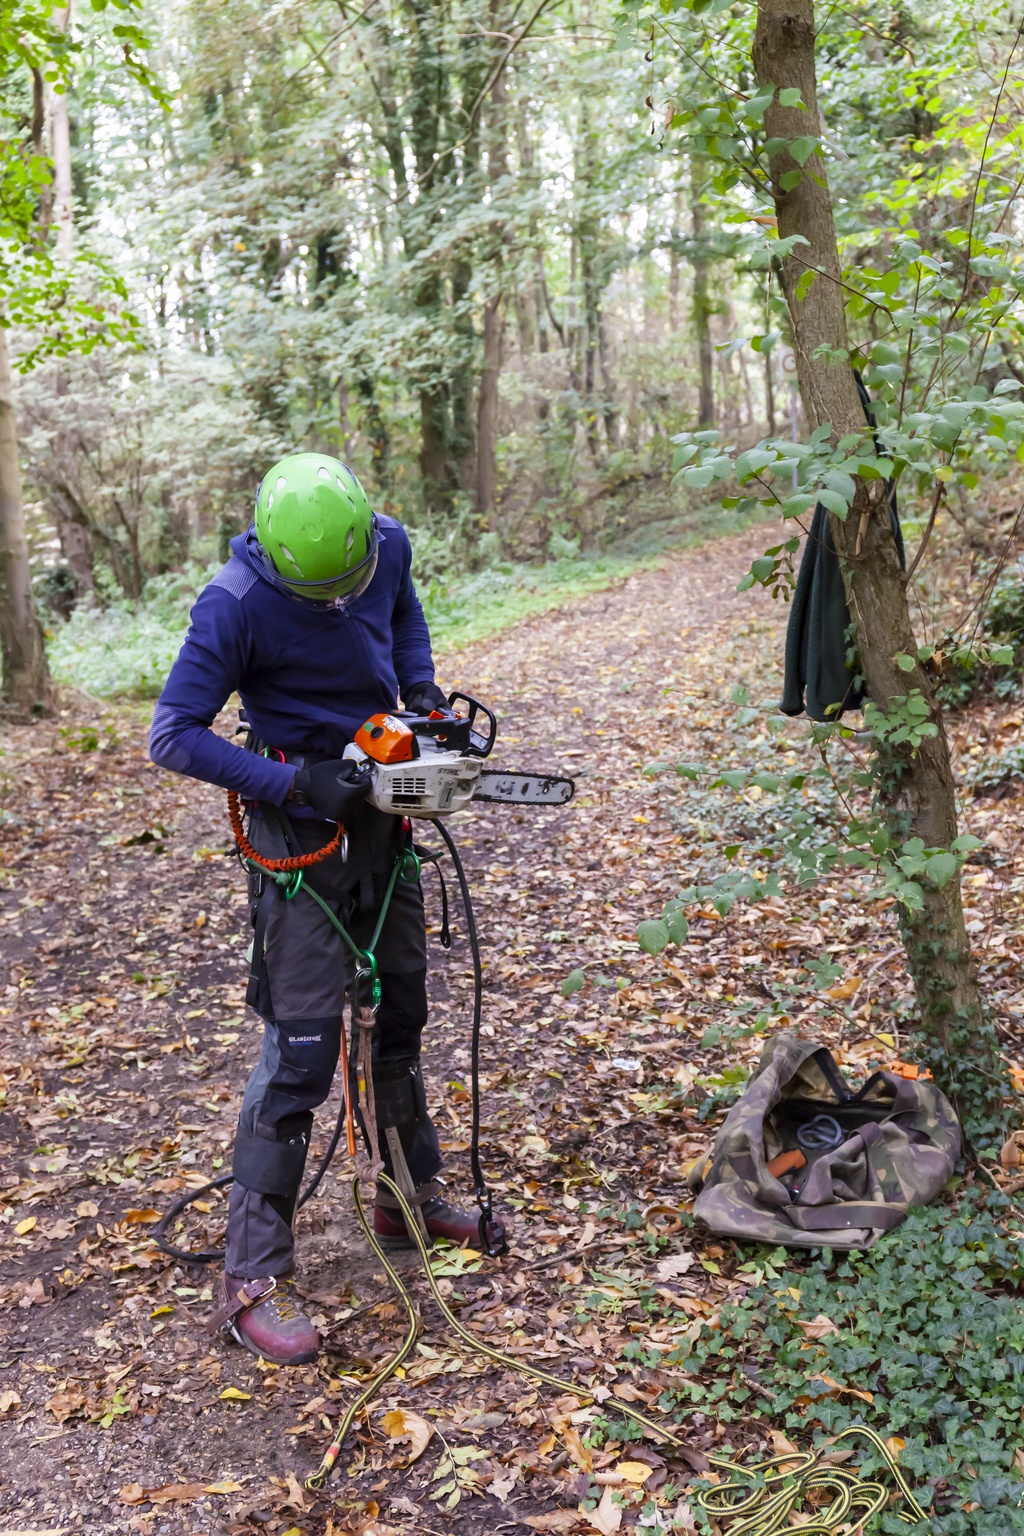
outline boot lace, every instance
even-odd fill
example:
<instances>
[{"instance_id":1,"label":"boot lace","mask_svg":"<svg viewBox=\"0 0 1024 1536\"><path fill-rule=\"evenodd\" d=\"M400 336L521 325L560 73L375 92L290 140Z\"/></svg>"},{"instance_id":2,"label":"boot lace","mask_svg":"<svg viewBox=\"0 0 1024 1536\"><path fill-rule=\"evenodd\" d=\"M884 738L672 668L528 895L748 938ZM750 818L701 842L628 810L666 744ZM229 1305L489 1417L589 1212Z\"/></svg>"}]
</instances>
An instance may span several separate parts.
<instances>
[{"instance_id":1,"label":"boot lace","mask_svg":"<svg viewBox=\"0 0 1024 1536\"><path fill-rule=\"evenodd\" d=\"M295 1303L292 1285L290 1281L278 1280L275 1290L264 1304L273 1310L278 1321L285 1323L301 1319L302 1315Z\"/></svg>"}]
</instances>

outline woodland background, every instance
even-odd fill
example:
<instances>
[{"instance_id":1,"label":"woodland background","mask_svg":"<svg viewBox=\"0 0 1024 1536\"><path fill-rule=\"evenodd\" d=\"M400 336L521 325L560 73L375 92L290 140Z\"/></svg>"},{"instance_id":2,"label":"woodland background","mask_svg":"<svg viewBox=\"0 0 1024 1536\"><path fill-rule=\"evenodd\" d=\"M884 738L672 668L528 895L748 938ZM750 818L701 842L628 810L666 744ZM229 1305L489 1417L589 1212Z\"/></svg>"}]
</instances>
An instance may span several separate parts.
<instances>
[{"instance_id":1,"label":"woodland background","mask_svg":"<svg viewBox=\"0 0 1024 1536\"><path fill-rule=\"evenodd\" d=\"M69 310L67 290L11 336L21 373L14 391L37 579L57 679L102 694L157 692L199 584L249 518L254 487L273 458L300 446L334 451L350 460L379 506L412 526L419 578L444 639L486 611L593 581L676 538L736 524L699 486L672 486L674 435L713 426L734 446L804 435L773 239L773 214L740 162L759 129L750 53L754 13L741 7L663 8L639 28L629 6L480 4L190 3L142 9L150 72L125 67L124 12L103 7L74 15L66 92L12 58L2 92L7 128L53 158L53 184L38 189L39 219L71 261L74 296L99 303L72 346L54 343ZM832 7L822 17L817 53L828 171L845 260L891 297L897 276L881 268L908 237L945 255L983 142L993 187L1012 177L1022 104L1017 83L1000 78L1014 27L999 3ZM947 533L989 574L1017 475L1013 455L992 435L943 506L936 551ZM983 382L1023 379L1016 313L998 317ZM994 198L977 206L973 235L1009 242L1018 214ZM933 624L948 621L938 569L918 587ZM857 342L869 348L885 316L865 305ZM883 347L874 369L892 373L903 358ZM903 515L915 524L915 489L902 483ZM755 100L745 124L732 109Z\"/></svg>"}]
</instances>

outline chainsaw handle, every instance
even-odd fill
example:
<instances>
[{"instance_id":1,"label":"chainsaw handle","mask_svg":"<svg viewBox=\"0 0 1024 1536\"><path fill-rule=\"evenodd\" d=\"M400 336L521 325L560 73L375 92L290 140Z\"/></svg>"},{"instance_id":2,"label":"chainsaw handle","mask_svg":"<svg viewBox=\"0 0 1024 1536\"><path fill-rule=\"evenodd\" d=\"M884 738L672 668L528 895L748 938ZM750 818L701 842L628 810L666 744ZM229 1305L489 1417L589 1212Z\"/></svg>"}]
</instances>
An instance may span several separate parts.
<instances>
[{"instance_id":1,"label":"chainsaw handle","mask_svg":"<svg viewBox=\"0 0 1024 1536\"><path fill-rule=\"evenodd\" d=\"M461 692L452 692L448 698L449 706L454 709L456 701L465 702L468 707L468 718L471 737L471 744L467 751L470 756L487 757L491 752L495 743L497 731L497 721L494 713L483 703ZM486 737L473 729L478 713L482 713L486 717L489 729Z\"/></svg>"}]
</instances>

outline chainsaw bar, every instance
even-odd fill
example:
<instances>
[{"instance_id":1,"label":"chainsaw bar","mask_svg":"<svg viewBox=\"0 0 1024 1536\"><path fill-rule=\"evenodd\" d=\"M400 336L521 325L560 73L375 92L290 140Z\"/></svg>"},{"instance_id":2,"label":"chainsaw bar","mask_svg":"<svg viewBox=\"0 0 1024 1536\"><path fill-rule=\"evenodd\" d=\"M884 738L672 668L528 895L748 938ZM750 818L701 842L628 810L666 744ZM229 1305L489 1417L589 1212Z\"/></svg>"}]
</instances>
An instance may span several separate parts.
<instances>
[{"instance_id":1,"label":"chainsaw bar","mask_svg":"<svg viewBox=\"0 0 1024 1536\"><path fill-rule=\"evenodd\" d=\"M473 801L538 805L562 805L567 803L574 794L575 784L572 779L555 776L512 771L483 770L480 774L472 797Z\"/></svg>"}]
</instances>

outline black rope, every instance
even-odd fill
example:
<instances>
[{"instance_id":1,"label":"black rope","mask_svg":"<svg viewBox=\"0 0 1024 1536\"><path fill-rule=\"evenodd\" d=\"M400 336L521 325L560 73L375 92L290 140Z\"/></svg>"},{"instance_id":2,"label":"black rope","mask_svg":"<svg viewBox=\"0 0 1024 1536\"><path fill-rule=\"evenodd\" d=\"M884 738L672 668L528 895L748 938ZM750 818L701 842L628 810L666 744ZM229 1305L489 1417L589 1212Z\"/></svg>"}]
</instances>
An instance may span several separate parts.
<instances>
[{"instance_id":1,"label":"black rope","mask_svg":"<svg viewBox=\"0 0 1024 1536\"><path fill-rule=\"evenodd\" d=\"M443 821L438 820L435 824L446 844L453 863L461 895L473 964L474 992L471 1044L471 1089L472 1121L470 1155L471 1169L477 1202L480 1209L479 1238L482 1248L492 1257L502 1256L509 1250L503 1226L494 1220L492 1196L483 1174L479 1153L480 1131L480 1094L479 1071L483 980L479 941L467 877L455 843Z\"/></svg>"}]
</instances>

